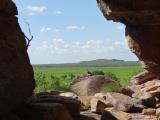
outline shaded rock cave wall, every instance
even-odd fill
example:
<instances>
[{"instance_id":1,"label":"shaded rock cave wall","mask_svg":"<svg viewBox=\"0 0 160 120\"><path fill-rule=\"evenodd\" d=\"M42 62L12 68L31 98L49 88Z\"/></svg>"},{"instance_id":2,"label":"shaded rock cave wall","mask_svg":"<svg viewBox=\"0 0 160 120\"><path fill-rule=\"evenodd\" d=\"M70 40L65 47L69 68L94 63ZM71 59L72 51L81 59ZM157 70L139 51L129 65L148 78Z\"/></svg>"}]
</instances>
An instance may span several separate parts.
<instances>
[{"instance_id":1,"label":"shaded rock cave wall","mask_svg":"<svg viewBox=\"0 0 160 120\"><path fill-rule=\"evenodd\" d=\"M99 6L104 15L107 19L108 20L112 20L115 22L120 22L126 25L126 38L129 46L132 52L135 53L143 65L145 69L149 71L150 73L154 74L159 77L160 77L160 30L160 1L158 0L139 0L141 1L133 0L97 0Z\"/></svg>"},{"instance_id":2,"label":"shaded rock cave wall","mask_svg":"<svg viewBox=\"0 0 160 120\"><path fill-rule=\"evenodd\" d=\"M16 6L12 1L13 0L0 0L0 106L1 110L0 111L0 116L1 114L5 114L8 112L13 110L22 103L29 97L31 96L35 85L34 80L34 75L32 67L30 63L29 58L27 53L25 36L24 35L20 27L18 22L18 18L15 16L18 14Z\"/></svg>"}]
</instances>

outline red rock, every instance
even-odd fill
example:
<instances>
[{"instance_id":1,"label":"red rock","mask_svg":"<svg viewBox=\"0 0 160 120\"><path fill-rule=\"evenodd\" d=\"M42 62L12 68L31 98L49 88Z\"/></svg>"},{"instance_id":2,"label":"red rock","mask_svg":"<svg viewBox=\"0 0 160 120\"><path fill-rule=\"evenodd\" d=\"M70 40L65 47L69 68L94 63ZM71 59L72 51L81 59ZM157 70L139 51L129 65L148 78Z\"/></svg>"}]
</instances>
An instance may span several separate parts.
<instances>
[{"instance_id":1,"label":"red rock","mask_svg":"<svg viewBox=\"0 0 160 120\"><path fill-rule=\"evenodd\" d=\"M125 112L120 111L115 109L116 108L106 108L104 112L103 113L101 120L132 120L131 115Z\"/></svg>"},{"instance_id":2,"label":"red rock","mask_svg":"<svg viewBox=\"0 0 160 120\"><path fill-rule=\"evenodd\" d=\"M20 117L21 120L73 120L72 116L70 114L66 108L63 104L55 103L30 103L25 106L22 107L24 108L19 109L19 111L17 113Z\"/></svg>"},{"instance_id":3,"label":"red rock","mask_svg":"<svg viewBox=\"0 0 160 120\"><path fill-rule=\"evenodd\" d=\"M110 102L116 109L122 111L127 112L131 111L131 110L133 106L133 102L131 97L118 93L107 93L106 97L106 101Z\"/></svg>"},{"instance_id":4,"label":"red rock","mask_svg":"<svg viewBox=\"0 0 160 120\"><path fill-rule=\"evenodd\" d=\"M79 116L80 114L80 102L78 100L67 97L52 95L51 96L49 95L47 96L41 96L43 97L39 96L35 96L29 99L28 102L28 103L32 104L35 103L39 104L37 103L49 103L47 104L52 103L59 103L64 105L72 116Z\"/></svg>"},{"instance_id":5,"label":"red rock","mask_svg":"<svg viewBox=\"0 0 160 120\"><path fill-rule=\"evenodd\" d=\"M137 114L131 114L132 118L131 120L157 120L156 116L150 115L145 115L139 114L135 113Z\"/></svg>"},{"instance_id":6,"label":"red rock","mask_svg":"<svg viewBox=\"0 0 160 120\"><path fill-rule=\"evenodd\" d=\"M156 115L158 120L160 119L160 109L159 107L156 111Z\"/></svg>"},{"instance_id":7,"label":"red rock","mask_svg":"<svg viewBox=\"0 0 160 120\"><path fill-rule=\"evenodd\" d=\"M103 75L96 75L92 76L88 75L89 76L79 76L73 80L72 84L71 82L71 87L74 92L81 96L92 96L96 93L99 93L100 92L103 85L106 84L114 82L116 82L107 78Z\"/></svg>"},{"instance_id":8,"label":"red rock","mask_svg":"<svg viewBox=\"0 0 160 120\"><path fill-rule=\"evenodd\" d=\"M155 116L156 114L156 109L150 108L146 109L143 109L142 114L145 115L151 115Z\"/></svg>"},{"instance_id":9,"label":"red rock","mask_svg":"<svg viewBox=\"0 0 160 120\"><path fill-rule=\"evenodd\" d=\"M132 52L136 54L136 55L143 64L144 68L151 73L157 75L155 76L160 77L160 26L160 9L159 11L160 1L158 0L139 0L141 1L133 0L97 0L99 6L107 20L112 20L115 22L120 22L126 25L126 37L128 44L128 45Z\"/></svg>"},{"instance_id":10,"label":"red rock","mask_svg":"<svg viewBox=\"0 0 160 120\"><path fill-rule=\"evenodd\" d=\"M106 95L103 93L96 93L94 96L98 98L104 99L105 100L106 99Z\"/></svg>"},{"instance_id":11,"label":"red rock","mask_svg":"<svg viewBox=\"0 0 160 120\"><path fill-rule=\"evenodd\" d=\"M129 88L123 88L119 91L118 92L125 95L132 97L132 94L134 94L134 91L132 90L128 87Z\"/></svg>"},{"instance_id":12,"label":"red rock","mask_svg":"<svg viewBox=\"0 0 160 120\"><path fill-rule=\"evenodd\" d=\"M132 77L133 84L138 84L136 85L141 84L154 79L155 78L157 77L153 74L147 71L143 71L145 72L139 73L139 74Z\"/></svg>"},{"instance_id":13,"label":"red rock","mask_svg":"<svg viewBox=\"0 0 160 120\"><path fill-rule=\"evenodd\" d=\"M99 114L104 112L104 109L108 107L113 107L113 105L111 103L99 98L93 97L91 100L91 112L95 113L99 113Z\"/></svg>"},{"instance_id":14,"label":"red rock","mask_svg":"<svg viewBox=\"0 0 160 120\"><path fill-rule=\"evenodd\" d=\"M16 16L18 13L17 14L17 9L15 5L12 1L13 0L0 0L0 100L0 105L1 111L0 109L0 114L2 114L8 111L13 110L23 103L28 97L32 96L33 90L35 86L34 79L34 75L32 67L30 63L29 58L27 52L27 46L24 34L21 29L19 25L18 20Z\"/></svg>"}]
</instances>

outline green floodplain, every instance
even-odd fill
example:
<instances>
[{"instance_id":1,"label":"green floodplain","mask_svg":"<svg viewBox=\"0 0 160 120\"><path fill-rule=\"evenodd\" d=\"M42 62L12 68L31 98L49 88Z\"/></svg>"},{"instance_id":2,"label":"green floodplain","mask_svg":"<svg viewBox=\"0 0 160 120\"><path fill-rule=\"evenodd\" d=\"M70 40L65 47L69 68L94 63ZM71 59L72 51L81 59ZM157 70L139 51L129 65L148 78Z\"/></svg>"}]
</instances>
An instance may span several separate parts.
<instances>
[{"instance_id":1,"label":"green floodplain","mask_svg":"<svg viewBox=\"0 0 160 120\"><path fill-rule=\"evenodd\" d=\"M35 92L39 92L56 90L65 91L71 91L70 86L70 84L75 77L79 75L85 74L89 71L93 72L94 71L102 71L106 74L111 73L115 75L118 79L119 84L120 82L121 87L124 87L130 84L131 80L130 80L132 76L138 73L143 71L143 68L140 66L134 66L116 67L61 67L43 66L35 66L34 68L36 83L37 84L36 87ZM113 88L113 85L111 88L113 89L115 88L115 84ZM109 86L107 87L110 88Z\"/></svg>"}]
</instances>

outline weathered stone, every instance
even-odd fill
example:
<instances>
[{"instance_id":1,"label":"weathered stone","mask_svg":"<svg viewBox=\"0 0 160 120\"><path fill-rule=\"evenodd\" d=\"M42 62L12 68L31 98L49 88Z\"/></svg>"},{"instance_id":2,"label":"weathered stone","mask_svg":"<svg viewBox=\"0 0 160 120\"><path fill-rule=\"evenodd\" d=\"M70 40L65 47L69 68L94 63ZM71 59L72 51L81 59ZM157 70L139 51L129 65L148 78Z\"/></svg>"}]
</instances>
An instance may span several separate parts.
<instances>
[{"instance_id":1,"label":"weathered stone","mask_svg":"<svg viewBox=\"0 0 160 120\"><path fill-rule=\"evenodd\" d=\"M155 116L156 114L156 109L152 108L147 108L149 109L143 109L142 114L145 115L151 115Z\"/></svg>"},{"instance_id":2,"label":"weathered stone","mask_svg":"<svg viewBox=\"0 0 160 120\"><path fill-rule=\"evenodd\" d=\"M150 80L152 80L157 77L153 74L147 71L143 71L145 72L140 73L137 75L132 77L133 84L138 84L136 85L144 83Z\"/></svg>"},{"instance_id":3,"label":"weathered stone","mask_svg":"<svg viewBox=\"0 0 160 120\"><path fill-rule=\"evenodd\" d=\"M41 106L43 109L43 106L48 108L45 109L47 109L43 114L44 120L73 120L67 109L66 109L64 105L60 104L55 104L55 102L52 106L52 103L48 104L48 102L45 106L45 103L39 103L35 105L37 106ZM40 109L39 107L38 109Z\"/></svg>"},{"instance_id":4,"label":"weathered stone","mask_svg":"<svg viewBox=\"0 0 160 120\"><path fill-rule=\"evenodd\" d=\"M138 99L132 98L133 104L133 109L132 107L131 113L141 113L143 109L147 108L147 107L143 105L142 100Z\"/></svg>"},{"instance_id":5,"label":"weathered stone","mask_svg":"<svg viewBox=\"0 0 160 120\"><path fill-rule=\"evenodd\" d=\"M159 98L160 98L160 80L151 80L153 81L149 81L143 84L143 88L141 90L149 93L153 96Z\"/></svg>"},{"instance_id":6,"label":"weathered stone","mask_svg":"<svg viewBox=\"0 0 160 120\"><path fill-rule=\"evenodd\" d=\"M94 96L98 98L104 99L105 100L106 99L106 95L103 93L96 93Z\"/></svg>"},{"instance_id":7,"label":"weathered stone","mask_svg":"<svg viewBox=\"0 0 160 120\"><path fill-rule=\"evenodd\" d=\"M100 120L101 116L101 115L93 113L92 113L89 111L85 111L81 112L81 115L73 119L76 120Z\"/></svg>"},{"instance_id":8,"label":"weathered stone","mask_svg":"<svg viewBox=\"0 0 160 120\"><path fill-rule=\"evenodd\" d=\"M47 104L52 103L59 103L64 105L72 116L79 116L80 114L80 102L75 99L69 98L70 97L56 96L57 95L52 96L48 95L49 96L41 96L43 97L39 96L38 97L36 96L31 98L27 101L31 104L35 103L39 104L37 103L49 103Z\"/></svg>"},{"instance_id":9,"label":"weathered stone","mask_svg":"<svg viewBox=\"0 0 160 120\"><path fill-rule=\"evenodd\" d=\"M104 86L106 84L116 82L112 80L107 78L103 75L92 75L94 76L87 75L87 76L85 75L83 76L79 76L73 80L72 84L71 82L71 87L73 91L79 95L84 96L92 96L96 93L99 93L101 90L103 85Z\"/></svg>"},{"instance_id":10,"label":"weathered stone","mask_svg":"<svg viewBox=\"0 0 160 120\"><path fill-rule=\"evenodd\" d=\"M131 110L133 107L133 102L131 97L118 93L107 93L106 97L106 101L107 100L118 110L126 112L131 111Z\"/></svg>"},{"instance_id":11,"label":"weathered stone","mask_svg":"<svg viewBox=\"0 0 160 120\"><path fill-rule=\"evenodd\" d=\"M143 0L139 1L135 0L97 0L99 6L102 11L104 16L109 20L112 20L116 22L120 22L126 25L126 36L128 44L132 52L136 54L139 59L143 64L145 69L151 73L156 75L156 76L160 77L160 40L159 42L160 36L160 11L159 7L160 5L160 1L158 0L147 0Z\"/></svg>"},{"instance_id":12,"label":"weathered stone","mask_svg":"<svg viewBox=\"0 0 160 120\"><path fill-rule=\"evenodd\" d=\"M160 119L160 109L159 107L156 111L156 115L158 120Z\"/></svg>"},{"instance_id":13,"label":"weathered stone","mask_svg":"<svg viewBox=\"0 0 160 120\"><path fill-rule=\"evenodd\" d=\"M70 114L66 108L63 104L55 103L33 103L29 104L18 110L17 113L20 117L21 120L73 120Z\"/></svg>"},{"instance_id":14,"label":"weathered stone","mask_svg":"<svg viewBox=\"0 0 160 120\"><path fill-rule=\"evenodd\" d=\"M16 18L17 13L17 9L15 5L12 1L13 0L0 0L0 100L0 106L1 110L0 111L0 115L11 110L13 110L20 105L29 97L32 95L34 87L35 87L33 70L31 65L29 59L27 52L27 46L24 34L21 29L19 25L17 17Z\"/></svg>"},{"instance_id":15,"label":"weathered stone","mask_svg":"<svg viewBox=\"0 0 160 120\"><path fill-rule=\"evenodd\" d=\"M67 93L62 93L58 94L61 96L68 97L75 99L79 98L78 97L75 93L69 92L65 92Z\"/></svg>"},{"instance_id":16,"label":"weathered stone","mask_svg":"<svg viewBox=\"0 0 160 120\"><path fill-rule=\"evenodd\" d=\"M132 85L128 87L129 89L135 93L140 91L141 90L143 86L141 85Z\"/></svg>"},{"instance_id":17,"label":"weathered stone","mask_svg":"<svg viewBox=\"0 0 160 120\"><path fill-rule=\"evenodd\" d=\"M18 13L16 6L12 0L1 0L0 3L1 3L0 6L0 11L1 11L6 14L8 14L12 16L19 14Z\"/></svg>"},{"instance_id":18,"label":"weathered stone","mask_svg":"<svg viewBox=\"0 0 160 120\"><path fill-rule=\"evenodd\" d=\"M119 92L118 90L119 93L132 97L132 94L135 92L129 88L122 88Z\"/></svg>"},{"instance_id":19,"label":"weathered stone","mask_svg":"<svg viewBox=\"0 0 160 120\"><path fill-rule=\"evenodd\" d=\"M157 120L156 116L150 115L145 115L134 113L136 114L131 114L132 118L131 120Z\"/></svg>"},{"instance_id":20,"label":"weathered stone","mask_svg":"<svg viewBox=\"0 0 160 120\"><path fill-rule=\"evenodd\" d=\"M99 98L94 97L94 98L91 99L91 112L95 113L99 113L99 114L104 112L104 109L108 107L113 107L113 105L111 103Z\"/></svg>"},{"instance_id":21,"label":"weathered stone","mask_svg":"<svg viewBox=\"0 0 160 120\"><path fill-rule=\"evenodd\" d=\"M106 108L102 115L101 120L132 120L130 114L120 111L119 111L114 108Z\"/></svg>"},{"instance_id":22,"label":"weathered stone","mask_svg":"<svg viewBox=\"0 0 160 120\"><path fill-rule=\"evenodd\" d=\"M154 97L149 93L140 91L138 92L133 94L132 97L139 100L140 102L141 100L142 105L146 106L147 107L155 107L156 103L156 101L155 97Z\"/></svg>"}]
</instances>

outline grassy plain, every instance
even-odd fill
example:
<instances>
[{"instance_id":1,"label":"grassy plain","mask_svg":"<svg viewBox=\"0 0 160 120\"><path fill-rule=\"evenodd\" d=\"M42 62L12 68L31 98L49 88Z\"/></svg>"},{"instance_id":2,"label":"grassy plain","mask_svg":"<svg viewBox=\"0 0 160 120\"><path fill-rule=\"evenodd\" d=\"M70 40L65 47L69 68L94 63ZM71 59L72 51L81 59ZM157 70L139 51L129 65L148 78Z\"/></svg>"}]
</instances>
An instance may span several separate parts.
<instances>
[{"instance_id":1,"label":"grassy plain","mask_svg":"<svg viewBox=\"0 0 160 120\"><path fill-rule=\"evenodd\" d=\"M101 71L103 71L106 75L107 73L111 73L115 74L118 79L121 86L126 86L130 84L130 78L134 75L142 71L143 71L142 67L137 66L121 67L47 67L43 66L45 67L34 67L35 77L37 85L35 92L39 92L46 91L55 90L70 91L70 87L69 86L73 79L75 77L82 74L86 74L88 72L86 71L91 71L91 72L96 70Z\"/></svg>"}]
</instances>

